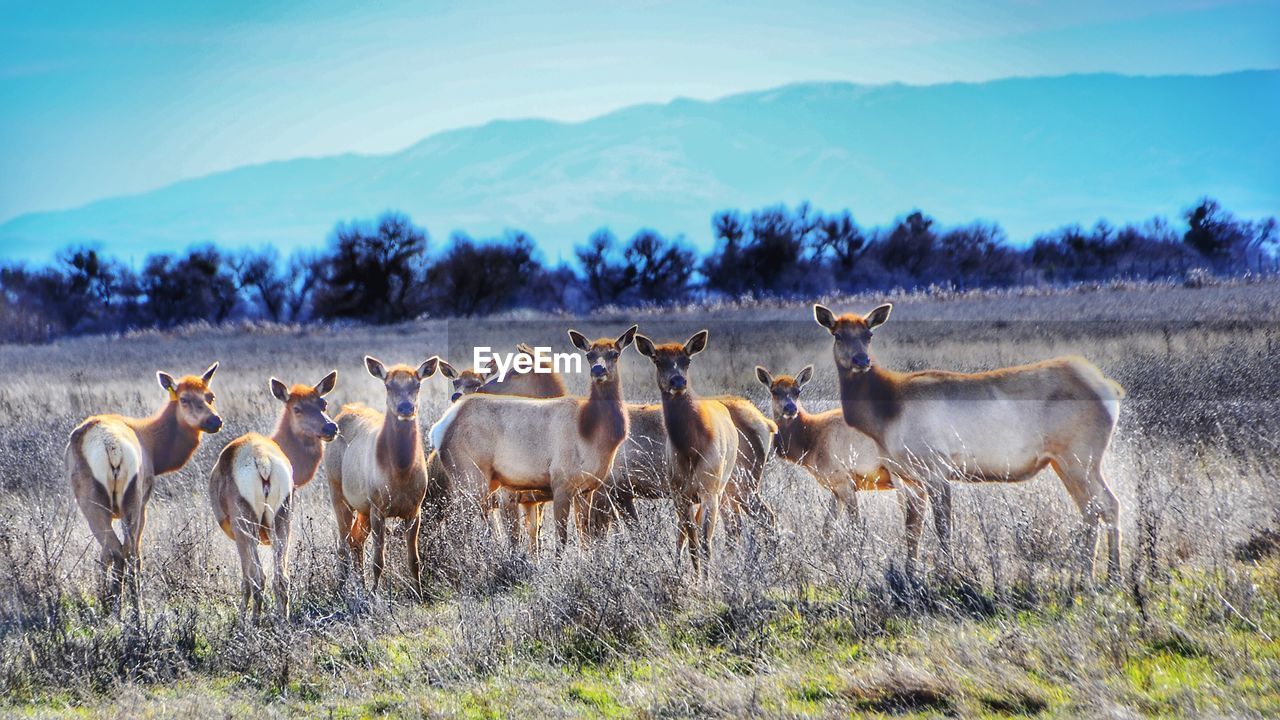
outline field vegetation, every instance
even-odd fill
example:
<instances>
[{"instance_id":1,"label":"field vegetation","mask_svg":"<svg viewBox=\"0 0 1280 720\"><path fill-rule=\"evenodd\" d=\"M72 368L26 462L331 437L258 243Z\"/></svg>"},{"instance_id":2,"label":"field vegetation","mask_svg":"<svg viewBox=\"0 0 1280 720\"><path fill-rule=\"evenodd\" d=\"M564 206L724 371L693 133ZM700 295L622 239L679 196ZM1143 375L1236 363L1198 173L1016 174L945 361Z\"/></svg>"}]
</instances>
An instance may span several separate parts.
<instances>
[{"instance_id":1,"label":"field vegetation","mask_svg":"<svg viewBox=\"0 0 1280 720\"><path fill-rule=\"evenodd\" d=\"M696 390L740 393L768 408L752 367L792 373L812 362L817 375L801 399L811 411L837 405L829 336L813 322L806 303L778 300L639 311L607 308L586 318L521 311L484 320L418 321L379 326L240 323L0 346L0 510L0 713L20 716L215 717L261 714L324 717L775 717L866 713L897 716L1265 716L1280 713L1280 372L1280 283L1239 281L1202 287L1141 283L1046 289L821 297L832 308L866 310L887 298L895 301L894 319L877 333L878 361L892 368L984 369L1063 354L1084 354L1129 391L1106 469L1123 505L1123 578L1114 585L1091 585L1076 569L1079 512L1050 472L1018 486L961 486L956 493L956 574L938 574L936 536L926 529L921 578L904 574L901 513L893 493L863 493L860 525L828 521L829 499L803 472L775 458L765 472L765 494L779 514L778 528L752 527L738 544L721 539L710 579L700 583L676 559L671 504L642 502L640 524L597 543L531 557L465 520L452 519L423 538L428 597L414 598L403 583L402 536L388 549L391 589L362 608L351 605L338 589L335 527L323 474L297 494L292 565L294 620L287 625L242 623L236 613L240 574L233 545L214 525L205 490L220 447L243 432L270 430L279 411L266 378L313 382L336 366L340 379L331 400L383 406L382 386L361 367L363 354L414 364L436 353L465 368L477 343L501 348L522 341L569 351L566 328L612 337L635 321L654 340L676 340L710 327L710 346L692 368ZM83 418L98 411L149 414L165 399L154 372L196 373L215 359L223 363L213 383L226 427L206 440L187 468L158 480L144 541L144 615L140 622L113 617L97 599L97 549L61 475L66 434ZM628 401L656 400L651 364L628 350L621 366ZM429 426L449 402L446 381L432 377L424 386L420 422ZM572 390L585 391L586 378L569 377Z\"/></svg>"}]
</instances>

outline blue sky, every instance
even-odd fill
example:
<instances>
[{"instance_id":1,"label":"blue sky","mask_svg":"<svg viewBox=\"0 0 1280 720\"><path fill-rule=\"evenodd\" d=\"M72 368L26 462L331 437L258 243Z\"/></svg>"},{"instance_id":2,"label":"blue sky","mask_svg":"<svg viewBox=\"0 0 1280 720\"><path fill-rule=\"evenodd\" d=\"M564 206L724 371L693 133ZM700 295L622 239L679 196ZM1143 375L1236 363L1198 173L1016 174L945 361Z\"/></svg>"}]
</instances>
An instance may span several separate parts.
<instances>
[{"instance_id":1,"label":"blue sky","mask_svg":"<svg viewBox=\"0 0 1280 720\"><path fill-rule=\"evenodd\" d=\"M752 2L400 2L393 0L291 2L0 2L0 222L28 211L73 207L95 199L150 190L181 179L246 164L303 156L394 151L439 130L510 117L585 118L630 104L687 96L705 98L806 80L927 83L1103 71L1134 74L1213 73L1280 66L1280 2L1221 2L1212 0L1039 2L1032 0L945 2Z\"/></svg>"}]
</instances>

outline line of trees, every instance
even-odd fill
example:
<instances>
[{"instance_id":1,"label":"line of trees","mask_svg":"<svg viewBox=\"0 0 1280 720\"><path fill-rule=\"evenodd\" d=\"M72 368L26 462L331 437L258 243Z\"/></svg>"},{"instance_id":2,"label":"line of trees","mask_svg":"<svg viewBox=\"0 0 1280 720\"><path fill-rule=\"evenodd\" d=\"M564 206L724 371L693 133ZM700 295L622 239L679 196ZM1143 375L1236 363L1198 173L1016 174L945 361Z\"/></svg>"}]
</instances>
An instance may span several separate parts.
<instances>
[{"instance_id":1,"label":"line of trees","mask_svg":"<svg viewBox=\"0 0 1280 720\"><path fill-rule=\"evenodd\" d=\"M373 222L338 223L326 248L281 258L273 248L232 252L205 244L181 254L153 254L137 270L90 247L67 248L45 268L9 262L0 265L0 340L39 341L60 335L172 326L200 319L214 324L241 317L286 322L347 320L385 324L423 316L446 317L483 315L516 308L585 310L600 306L682 302L713 297L808 296L826 292L938 285L963 288L1101 280L1178 278L1195 269L1223 275L1275 270L1280 239L1275 217L1255 222L1239 219L1206 198L1185 212L1181 228L1160 219L1117 228L1102 221L1088 229L1073 224L1039 236L1026 248L1011 246L999 225L979 223L944 229L923 212L914 211L887 227L863 228L847 210L825 215L806 204L791 208L781 205L744 213L729 209L712 217L716 246L702 258L684 239L643 229L624 242L603 228L576 248L574 263L544 263L532 237L518 230L484 241L457 232L440 249L433 249L428 233L401 213L388 212Z\"/></svg>"}]
</instances>

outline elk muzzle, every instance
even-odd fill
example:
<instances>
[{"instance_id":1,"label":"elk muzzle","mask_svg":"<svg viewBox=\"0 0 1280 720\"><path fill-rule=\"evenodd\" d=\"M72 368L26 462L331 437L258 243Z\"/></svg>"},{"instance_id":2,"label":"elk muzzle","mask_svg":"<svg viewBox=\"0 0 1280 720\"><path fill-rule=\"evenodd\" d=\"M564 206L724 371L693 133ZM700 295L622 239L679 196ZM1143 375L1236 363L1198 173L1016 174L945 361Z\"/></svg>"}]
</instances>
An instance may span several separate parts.
<instances>
[{"instance_id":1,"label":"elk muzzle","mask_svg":"<svg viewBox=\"0 0 1280 720\"><path fill-rule=\"evenodd\" d=\"M865 371L870 367L871 363L869 355L864 352L858 352L853 355L851 361L853 370L858 371Z\"/></svg>"},{"instance_id":2,"label":"elk muzzle","mask_svg":"<svg viewBox=\"0 0 1280 720\"><path fill-rule=\"evenodd\" d=\"M335 439L339 433L339 428L337 424L331 421L325 423L322 430L322 438L326 441L331 441Z\"/></svg>"},{"instance_id":3,"label":"elk muzzle","mask_svg":"<svg viewBox=\"0 0 1280 720\"><path fill-rule=\"evenodd\" d=\"M202 422L200 428L203 432L210 433L218 433L224 423L218 415L211 415Z\"/></svg>"},{"instance_id":4,"label":"elk muzzle","mask_svg":"<svg viewBox=\"0 0 1280 720\"><path fill-rule=\"evenodd\" d=\"M414 404L407 401L402 401L396 405L396 413L400 419L405 420L411 419L415 414L415 408Z\"/></svg>"}]
</instances>

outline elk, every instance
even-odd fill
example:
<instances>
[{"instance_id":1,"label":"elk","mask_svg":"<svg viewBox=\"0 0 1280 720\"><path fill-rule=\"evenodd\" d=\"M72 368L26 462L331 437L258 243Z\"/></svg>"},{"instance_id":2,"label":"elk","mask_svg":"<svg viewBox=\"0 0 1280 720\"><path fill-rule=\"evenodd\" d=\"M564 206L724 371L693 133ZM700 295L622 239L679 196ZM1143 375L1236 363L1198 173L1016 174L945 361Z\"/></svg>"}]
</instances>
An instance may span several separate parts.
<instances>
[{"instance_id":1,"label":"elk","mask_svg":"<svg viewBox=\"0 0 1280 720\"><path fill-rule=\"evenodd\" d=\"M709 567L711 556L711 543L718 518L721 499L736 464L739 445L738 431L728 407L721 401L699 398L693 391L688 376L691 358L706 348L709 335L708 330L701 330L685 342L656 345L648 337L636 336L636 350L653 362L661 396L664 422L667 434L666 443L670 493L675 507L678 528L677 555L681 555L687 547L695 573L699 572L703 559Z\"/></svg>"},{"instance_id":2,"label":"elk","mask_svg":"<svg viewBox=\"0 0 1280 720\"><path fill-rule=\"evenodd\" d=\"M903 373L880 367L869 354L873 331L888 320L893 306L885 303L864 316L853 313L838 316L822 305L814 305L814 319L834 336L833 353L838 376L844 422L873 438L884 456L908 476L922 480L931 498L944 559L950 560L951 497L949 481L1016 482L1029 479L1047 466L1053 468L1082 514L1086 532L1080 550L1087 575L1092 578L1100 520L1108 525L1108 580L1119 579L1120 506L1103 473L1102 462L1117 423L1123 388L1082 357L1064 357L979 373L963 373L933 370Z\"/></svg>"},{"instance_id":3,"label":"elk","mask_svg":"<svg viewBox=\"0 0 1280 720\"><path fill-rule=\"evenodd\" d=\"M611 468L617 449L626 436L628 427L618 366L619 354L633 341L638 328L634 325L616 339L602 338L593 342L573 329L569 331L570 340L591 362L591 385L588 397L564 397L543 399L475 393L453 404L429 433L451 478L462 488L477 493L484 508L490 495L499 488L551 498L559 547L566 545L569 514L576 502L582 514Z\"/></svg>"},{"instance_id":4,"label":"elk","mask_svg":"<svg viewBox=\"0 0 1280 720\"><path fill-rule=\"evenodd\" d=\"M421 595L421 573L418 546L421 508L427 487L427 473L417 415L418 396L422 381L435 373L440 358L432 356L415 368L407 365L388 366L372 356L364 356L365 366L370 375L383 382L386 395L385 413L357 403L345 405L335 419L339 427L339 436L326 454L325 463L339 535L340 572L344 581L354 570L358 583L363 584L364 543L370 535L373 539L373 590L378 589L384 565L384 550L387 519L400 518L407 526L406 538L408 570L414 591Z\"/></svg>"},{"instance_id":5,"label":"elk","mask_svg":"<svg viewBox=\"0 0 1280 720\"><path fill-rule=\"evenodd\" d=\"M808 365L795 376L783 375L774 376L761 366L755 368L757 379L769 390L772 414L778 426L777 450L780 457L805 469L819 485L832 493L832 518L842 513L856 523L859 516L857 492L898 489L904 512L908 563L911 568L918 559L919 541L922 533L924 508L927 498L915 482L906 482L890 473L881 459L879 447L873 439L845 423L842 411L837 409L815 414L806 413L798 398L813 376L813 365Z\"/></svg>"},{"instance_id":6,"label":"elk","mask_svg":"<svg viewBox=\"0 0 1280 720\"><path fill-rule=\"evenodd\" d=\"M544 364L537 372L513 370L500 381L494 378L492 371L483 372L472 369L459 371L442 359L439 364L440 372L452 382L451 402L456 402L466 395L474 393L542 398L563 397L566 393L564 382L560 375ZM499 489L494 497L494 504L504 520L513 543L519 534L522 519L531 547L536 547L540 531L545 503L551 499L548 495L526 493L522 495ZM428 457L428 474L431 486L429 492L442 498L448 495L448 477L437 451L433 448ZM524 342L516 346L518 352L536 358L535 350Z\"/></svg>"},{"instance_id":7,"label":"elk","mask_svg":"<svg viewBox=\"0 0 1280 720\"><path fill-rule=\"evenodd\" d=\"M634 503L636 499L655 500L670 499L666 447L667 434L661 404L626 404L630 430L627 439L619 450L602 492L593 497L591 528L602 534L611 524L615 508L625 522L634 522L639 518ZM709 398L725 405L731 415L739 435L737 459L722 502L726 511L726 526L732 536L740 534L743 517L757 517L771 527L776 526L776 515L760 493L763 474L778 426L766 417L746 399L727 395Z\"/></svg>"},{"instance_id":8,"label":"elk","mask_svg":"<svg viewBox=\"0 0 1280 720\"><path fill-rule=\"evenodd\" d=\"M260 618L263 605L264 574L258 551L258 544L272 545L274 558L273 589L280 618L287 621L289 617L288 578L288 554L291 525L291 504L294 490L305 486L315 475L324 453L324 444L337 436L339 427L327 414L326 396L336 387L337 373L332 371L313 387L301 384L290 387L272 376L268 384L271 395L285 405L272 437L251 433L240 436L224 447L210 476L209 495L216 523L236 545L242 572L242 614L252 605L254 622Z\"/></svg>"},{"instance_id":9,"label":"elk","mask_svg":"<svg viewBox=\"0 0 1280 720\"><path fill-rule=\"evenodd\" d=\"M71 432L64 454L67 481L101 549L100 560L103 570L105 596L118 610L123 581L127 575L136 615L142 611L138 580L141 572L141 538L146 518L146 507L157 476L178 470L186 464L200 444L202 433L217 433L223 424L214 407L215 398L209 386L219 364L215 362L200 376L188 376L176 381L169 373L157 372L158 383L168 394L168 402L150 418L135 418L112 414L89 417ZM115 519L121 520L123 543L112 526Z\"/></svg>"}]
</instances>

